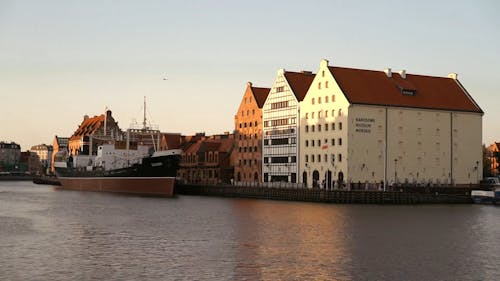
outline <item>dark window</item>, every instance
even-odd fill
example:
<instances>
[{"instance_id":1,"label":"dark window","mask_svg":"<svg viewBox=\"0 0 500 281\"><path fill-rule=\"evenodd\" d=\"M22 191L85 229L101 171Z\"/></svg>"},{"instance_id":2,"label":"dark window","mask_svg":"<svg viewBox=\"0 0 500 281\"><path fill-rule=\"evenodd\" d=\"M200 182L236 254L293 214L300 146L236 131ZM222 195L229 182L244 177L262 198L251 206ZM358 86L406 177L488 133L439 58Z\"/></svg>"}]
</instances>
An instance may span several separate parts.
<instances>
[{"instance_id":1,"label":"dark window","mask_svg":"<svg viewBox=\"0 0 500 281\"><path fill-rule=\"evenodd\" d=\"M264 157L264 163L268 163L268 159L270 159L268 157Z\"/></svg>"},{"instance_id":2,"label":"dark window","mask_svg":"<svg viewBox=\"0 0 500 281\"><path fill-rule=\"evenodd\" d=\"M342 131L342 122L339 122L339 127L338 125L340 131L341 129Z\"/></svg>"},{"instance_id":3,"label":"dark window","mask_svg":"<svg viewBox=\"0 0 500 281\"><path fill-rule=\"evenodd\" d=\"M287 138L281 138L277 139L271 139L271 145L282 145L287 144L289 143L289 139Z\"/></svg>"},{"instance_id":4,"label":"dark window","mask_svg":"<svg viewBox=\"0 0 500 281\"><path fill-rule=\"evenodd\" d=\"M291 163L296 163L296 156L292 156L290 162Z\"/></svg>"},{"instance_id":5,"label":"dark window","mask_svg":"<svg viewBox=\"0 0 500 281\"><path fill-rule=\"evenodd\" d=\"M308 147L309 145L309 141L307 139L305 142L305 146Z\"/></svg>"},{"instance_id":6,"label":"dark window","mask_svg":"<svg viewBox=\"0 0 500 281\"><path fill-rule=\"evenodd\" d=\"M269 145L269 140L268 139L264 139L264 145Z\"/></svg>"},{"instance_id":7,"label":"dark window","mask_svg":"<svg viewBox=\"0 0 500 281\"><path fill-rule=\"evenodd\" d=\"M342 144L342 138L339 138L338 141L338 145L341 146Z\"/></svg>"},{"instance_id":8,"label":"dark window","mask_svg":"<svg viewBox=\"0 0 500 281\"><path fill-rule=\"evenodd\" d=\"M288 157L272 157L271 159L271 163L288 163Z\"/></svg>"},{"instance_id":9,"label":"dark window","mask_svg":"<svg viewBox=\"0 0 500 281\"><path fill-rule=\"evenodd\" d=\"M338 154L338 161L341 162L342 162L342 155L340 154Z\"/></svg>"}]
</instances>

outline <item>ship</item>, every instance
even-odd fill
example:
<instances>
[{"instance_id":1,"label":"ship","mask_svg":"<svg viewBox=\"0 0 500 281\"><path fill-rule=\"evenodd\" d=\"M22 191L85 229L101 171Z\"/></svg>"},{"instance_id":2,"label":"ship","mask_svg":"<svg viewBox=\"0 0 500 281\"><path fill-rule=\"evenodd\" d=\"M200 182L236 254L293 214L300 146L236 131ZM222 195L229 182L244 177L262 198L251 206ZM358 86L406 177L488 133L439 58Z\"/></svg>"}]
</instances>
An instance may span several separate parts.
<instances>
[{"instance_id":1,"label":"ship","mask_svg":"<svg viewBox=\"0 0 500 281\"><path fill-rule=\"evenodd\" d=\"M75 155L66 151L61 151L56 154L54 163L55 173L63 189L83 191L108 192L122 193L153 196L172 197L174 193L175 180L182 153L181 149L159 150L160 136L160 131L146 125L146 118L144 117L143 128L127 128L126 141L107 136L101 138L91 135L87 139L89 152ZM93 142L98 143L97 152L93 153ZM144 109L146 104L144 101Z\"/></svg>"}]
</instances>

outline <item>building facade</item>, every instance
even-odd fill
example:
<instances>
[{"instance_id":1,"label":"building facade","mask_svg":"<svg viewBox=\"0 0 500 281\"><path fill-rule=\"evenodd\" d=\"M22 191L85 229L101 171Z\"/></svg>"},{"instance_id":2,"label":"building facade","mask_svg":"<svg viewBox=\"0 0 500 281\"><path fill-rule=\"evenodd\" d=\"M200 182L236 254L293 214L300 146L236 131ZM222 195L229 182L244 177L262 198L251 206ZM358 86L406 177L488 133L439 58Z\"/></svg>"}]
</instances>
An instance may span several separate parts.
<instances>
[{"instance_id":1,"label":"building facade","mask_svg":"<svg viewBox=\"0 0 500 281\"><path fill-rule=\"evenodd\" d=\"M85 115L82 122L78 128L69 139L68 148L71 155L83 154L81 155L97 154L97 146L112 140L123 140L123 133L114 119L110 110L107 110L105 113L98 116L90 117Z\"/></svg>"},{"instance_id":2,"label":"building facade","mask_svg":"<svg viewBox=\"0 0 500 281\"><path fill-rule=\"evenodd\" d=\"M65 137L58 137L57 134L54 138L52 148L53 146L53 150L51 160L51 170L50 168L51 174L55 172L54 162L56 161L57 157L59 154L68 153L68 148L69 138Z\"/></svg>"},{"instance_id":3,"label":"building facade","mask_svg":"<svg viewBox=\"0 0 500 281\"><path fill-rule=\"evenodd\" d=\"M234 172L234 163L231 161L234 149L234 134L224 134L222 135L216 135L208 137L198 138L194 138L193 141L183 145L183 153L178 172L178 176L181 181L186 184L215 184L224 183L229 184L232 180Z\"/></svg>"},{"instance_id":4,"label":"building facade","mask_svg":"<svg viewBox=\"0 0 500 281\"><path fill-rule=\"evenodd\" d=\"M237 160L234 169L234 181L237 183L258 183L262 181L262 108L269 93L270 88L264 88L254 87L249 81L237 112L234 118L235 126L235 152Z\"/></svg>"},{"instance_id":5,"label":"building facade","mask_svg":"<svg viewBox=\"0 0 500 281\"><path fill-rule=\"evenodd\" d=\"M36 154L37 154L41 167L41 171L42 169L44 174L48 172L47 170L51 167L52 159L53 147L50 145L43 144L39 144L31 147L30 151Z\"/></svg>"},{"instance_id":6,"label":"building facade","mask_svg":"<svg viewBox=\"0 0 500 281\"><path fill-rule=\"evenodd\" d=\"M298 179L297 175L299 171L299 149L298 142L300 137L299 134L300 117L299 110L299 104L305 96L309 87L315 76L313 73L307 71L299 72L290 72L283 69L278 71L276 79L262 108L263 130L263 182L280 182L297 183Z\"/></svg>"},{"instance_id":7,"label":"building facade","mask_svg":"<svg viewBox=\"0 0 500 281\"><path fill-rule=\"evenodd\" d=\"M319 70L301 106L301 120L305 121L301 129L301 160L300 171L302 175L302 182L309 186L332 187L355 183L381 188L388 184L401 183L426 185L478 183L481 178L482 164L482 111L458 80L456 74L451 74L447 77L436 77L408 74L404 70L394 74L390 69L378 71L329 66L328 61L322 60Z\"/></svg>"},{"instance_id":8,"label":"building facade","mask_svg":"<svg viewBox=\"0 0 500 281\"><path fill-rule=\"evenodd\" d=\"M0 141L0 171L7 171L16 170L18 167L20 162L21 154L21 149L20 145L14 142L7 143L2 141L1 143Z\"/></svg>"},{"instance_id":9,"label":"building facade","mask_svg":"<svg viewBox=\"0 0 500 281\"><path fill-rule=\"evenodd\" d=\"M489 166L488 169L487 173L492 176L497 176L500 174L499 167L500 167L499 162L500 147L500 143L496 142L486 148L487 152L485 153L487 153L486 158L487 156Z\"/></svg>"}]
</instances>

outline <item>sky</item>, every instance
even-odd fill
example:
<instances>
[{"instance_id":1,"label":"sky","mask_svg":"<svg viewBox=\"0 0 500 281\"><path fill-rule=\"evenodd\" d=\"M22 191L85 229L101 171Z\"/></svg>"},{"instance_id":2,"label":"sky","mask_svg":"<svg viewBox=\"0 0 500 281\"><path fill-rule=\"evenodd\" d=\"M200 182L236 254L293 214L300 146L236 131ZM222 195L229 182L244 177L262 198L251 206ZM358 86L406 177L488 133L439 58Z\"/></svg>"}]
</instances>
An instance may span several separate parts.
<instances>
[{"instance_id":1,"label":"sky","mask_svg":"<svg viewBox=\"0 0 500 281\"><path fill-rule=\"evenodd\" d=\"M259 87L271 87L279 68L292 71L309 70L316 72L321 59L328 59L335 66L380 70L390 67L395 71L406 69L407 73L446 77L451 72L458 73L458 78L485 113L483 119L483 144L500 141L500 16L500 1L279 1L134 1L88 0L84 1L50 0L0 0L0 141L13 141L20 144L23 151L42 143L52 144L55 135L70 137L86 115L100 115L109 107L122 130L128 128L133 121L142 122L144 95L147 99L147 118L164 132L216 134L234 130L234 115L238 109L248 81Z\"/></svg>"}]
</instances>

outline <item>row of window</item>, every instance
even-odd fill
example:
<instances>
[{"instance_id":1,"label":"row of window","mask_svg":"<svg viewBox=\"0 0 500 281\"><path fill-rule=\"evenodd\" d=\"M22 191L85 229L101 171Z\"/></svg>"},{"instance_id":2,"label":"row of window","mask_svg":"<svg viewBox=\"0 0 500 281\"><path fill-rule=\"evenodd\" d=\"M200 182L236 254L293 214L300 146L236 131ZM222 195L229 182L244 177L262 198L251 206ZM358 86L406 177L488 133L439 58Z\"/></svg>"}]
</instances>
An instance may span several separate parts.
<instances>
[{"instance_id":1,"label":"row of window","mask_svg":"<svg viewBox=\"0 0 500 281\"><path fill-rule=\"evenodd\" d=\"M272 126L270 127L282 126L292 124L296 124L296 118L294 117L290 118L284 118L267 121L264 121L264 127L267 127Z\"/></svg>"},{"instance_id":2,"label":"row of window","mask_svg":"<svg viewBox=\"0 0 500 281\"><path fill-rule=\"evenodd\" d=\"M330 124L326 123L324 125L324 130L327 131L331 128L332 131L336 129L335 123L331 123L330 127L329 125ZM311 132L315 132L316 127L315 125L311 125L310 128L309 125L305 125L305 131L306 133L309 132L309 128L311 129ZM320 132L322 131L322 126L323 125L319 124L317 126L317 131ZM338 122L338 130L342 130L342 122Z\"/></svg>"},{"instance_id":3,"label":"row of window","mask_svg":"<svg viewBox=\"0 0 500 281\"><path fill-rule=\"evenodd\" d=\"M318 110L317 115L315 115L315 112L311 112L311 114L307 113L305 114L305 118L308 119L309 119L310 116L312 120L313 119L317 116L317 118L323 118L324 115L324 118L328 118L329 114L328 116L329 111L327 110L323 111L319 111ZM339 117L342 116L342 109L339 109L337 114ZM334 117L335 115L335 109L332 109L331 112L331 116Z\"/></svg>"},{"instance_id":4,"label":"row of window","mask_svg":"<svg viewBox=\"0 0 500 281\"><path fill-rule=\"evenodd\" d=\"M290 156L292 157L284 156L278 156L274 157L264 157L264 163L296 163L296 156Z\"/></svg>"},{"instance_id":5,"label":"row of window","mask_svg":"<svg viewBox=\"0 0 500 281\"><path fill-rule=\"evenodd\" d=\"M266 131L265 134L266 136L277 135L287 134L291 134L295 133L295 129L293 128L290 128L286 129L274 129L270 131Z\"/></svg>"},{"instance_id":6,"label":"row of window","mask_svg":"<svg viewBox=\"0 0 500 281\"><path fill-rule=\"evenodd\" d=\"M310 143L312 147L316 146L314 145L321 146L322 144L320 139L316 140L314 140L308 141L310 140L305 140L305 146L308 148ZM342 138L338 138L338 142L337 142L340 147L342 144ZM331 140L331 145L334 146L335 146L335 140L333 137ZM328 144L328 139L324 139L323 145L326 145Z\"/></svg>"},{"instance_id":7,"label":"row of window","mask_svg":"<svg viewBox=\"0 0 500 281\"><path fill-rule=\"evenodd\" d=\"M245 153L248 152L257 152L257 148L258 150L257 146L253 146L255 147L239 147L239 151L240 153L245 152Z\"/></svg>"},{"instance_id":8,"label":"row of window","mask_svg":"<svg viewBox=\"0 0 500 281\"><path fill-rule=\"evenodd\" d=\"M196 154L187 154L183 156L183 161L187 163L195 163L199 160ZM215 154L209 153L207 158L206 156L206 162L218 162L218 154Z\"/></svg>"},{"instance_id":9,"label":"row of window","mask_svg":"<svg viewBox=\"0 0 500 281\"><path fill-rule=\"evenodd\" d=\"M271 145L283 145L292 144L296 144L296 138L294 137L290 138L280 138L268 139L264 139L264 146Z\"/></svg>"},{"instance_id":10,"label":"row of window","mask_svg":"<svg viewBox=\"0 0 500 281\"><path fill-rule=\"evenodd\" d=\"M243 110L242 109L241 114L242 117L245 116L245 111ZM247 110L246 112L246 116L250 116L250 110ZM255 115L255 109L252 109L252 115Z\"/></svg>"},{"instance_id":11,"label":"row of window","mask_svg":"<svg viewBox=\"0 0 500 281\"><path fill-rule=\"evenodd\" d=\"M283 101L279 102L276 102L271 104L271 109L277 109L284 108L288 107L289 101Z\"/></svg>"},{"instance_id":12,"label":"row of window","mask_svg":"<svg viewBox=\"0 0 500 281\"><path fill-rule=\"evenodd\" d=\"M253 134L239 134L239 140L253 139L252 138L252 136L255 140L256 139L258 138L257 134L251 135Z\"/></svg>"},{"instance_id":13,"label":"row of window","mask_svg":"<svg viewBox=\"0 0 500 281\"><path fill-rule=\"evenodd\" d=\"M315 163L313 162L318 162L318 163L322 162L322 156L321 154L317 154L317 155L312 154L310 155L305 155L305 162L308 163L309 161ZM328 161L328 154L324 154L323 157L323 162L327 163ZM337 156L337 160L338 162L342 162L342 154L339 153ZM331 161L332 163L335 162L335 154L331 154Z\"/></svg>"},{"instance_id":14,"label":"row of window","mask_svg":"<svg viewBox=\"0 0 500 281\"><path fill-rule=\"evenodd\" d=\"M325 103L329 103L330 101L328 96L326 96L325 95L324 100ZM317 102L318 104L322 104L322 97L318 97L317 100ZM316 102L316 98L313 97L311 100L311 104L313 104L313 106ZM335 95L331 95L331 102L335 102Z\"/></svg>"},{"instance_id":15,"label":"row of window","mask_svg":"<svg viewBox=\"0 0 500 281\"><path fill-rule=\"evenodd\" d=\"M252 127L253 124L256 128L258 126L258 122L256 121L254 122L248 122L248 127ZM246 128L247 126L247 122L243 122L245 123L239 123L239 128Z\"/></svg>"}]
</instances>

